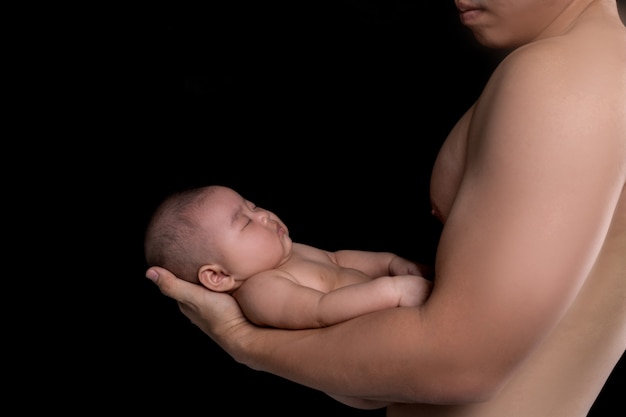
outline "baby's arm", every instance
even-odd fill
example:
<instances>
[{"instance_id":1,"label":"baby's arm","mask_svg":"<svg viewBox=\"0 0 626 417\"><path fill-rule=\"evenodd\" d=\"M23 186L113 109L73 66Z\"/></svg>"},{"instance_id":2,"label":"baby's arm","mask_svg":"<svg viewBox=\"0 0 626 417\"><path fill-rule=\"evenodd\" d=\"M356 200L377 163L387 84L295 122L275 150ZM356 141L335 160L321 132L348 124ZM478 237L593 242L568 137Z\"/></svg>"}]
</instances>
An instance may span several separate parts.
<instances>
[{"instance_id":1,"label":"baby's arm","mask_svg":"<svg viewBox=\"0 0 626 417\"><path fill-rule=\"evenodd\" d=\"M248 279L233 295L237 300L244 313L250 320L259 325L291 329L297 329L323 327L338 323L371 312L399 306L416 306L424 302L430 293L431 287L430 281L415 275L386 276L362 283L350 285L325 293L296 283L283 274L274 271L261 274Z\"/></svg>"},{"instance_id":2,"label":"baby's arm","mask_svg":"<svg viewBox=\"0 0 626 417\"><path fill-rule=\"evenodd\" d=\"M390 252L377 252L354 250L341 250L334 252L329 252L329 254L339 266L361 270L373 279L381 276L410 275L418 275L428 277L431 275L431 268L408 260Z\"/></svg>"}]
</instances>

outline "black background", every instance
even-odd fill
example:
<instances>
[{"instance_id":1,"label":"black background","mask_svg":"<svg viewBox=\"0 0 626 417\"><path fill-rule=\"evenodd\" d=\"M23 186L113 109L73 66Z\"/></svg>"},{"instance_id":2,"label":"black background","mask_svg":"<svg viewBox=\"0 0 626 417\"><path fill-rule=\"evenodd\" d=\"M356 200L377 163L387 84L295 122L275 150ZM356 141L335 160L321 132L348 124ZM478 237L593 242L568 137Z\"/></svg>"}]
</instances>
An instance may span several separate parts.
<instances>
[{"instance_id":1,"label":"black background","mask_svg":"<svg viewBox=\"0 0 626 417\"><path fill-rule=\"evenodd\" d=\"M290 227L292 239L330 250L345 248L392 251L421 262L433 261L440 225L429 215L428 182L436 152L454 123L476 98L500 56L477 46L458 21L452 1L323 1L315 2L212 2L228 4L151 8L132 21L132 35L123 41L115 64L114 105L105 116L102 129L107 138L98 143L101 199L96 203L108 213L99 225L102 235L114 235L115 241L97 261L107 269L108 306L96 342L102 348L91 358L101 366L84 369L89 378L108 382L98 389L97 407L125 411L175 413L197 412L207 415L238 415L255 411L280 416L310 414L353 416L383 416L384 412L355 410L331 400L323 394L265 373L254 371L234 362L180 313L177 306L144 277L143 232L150 213L163 197L180 188L217 183L231 186L258 205L274 211ZM621 362L590 415L607 416L619 414L608 405L619 398L619 386L626 381L624 366Z\"/></svg>"}]
</instances>

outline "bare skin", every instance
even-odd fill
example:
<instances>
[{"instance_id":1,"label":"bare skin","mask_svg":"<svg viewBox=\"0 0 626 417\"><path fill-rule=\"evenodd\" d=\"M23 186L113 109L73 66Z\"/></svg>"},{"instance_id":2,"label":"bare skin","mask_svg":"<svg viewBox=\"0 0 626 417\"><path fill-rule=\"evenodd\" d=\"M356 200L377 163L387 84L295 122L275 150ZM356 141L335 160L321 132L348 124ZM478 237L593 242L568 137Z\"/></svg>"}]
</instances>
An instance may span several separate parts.
<instances>
[{"instance_id":1,"label":"bare skin","mask_svg":"<svg viewBox=\"0 0 626 417\"><path fill-rule=\"evenodd\" d=\"M388 407L388 417L415 416L585 416L616 362L626 349L626 273L623 255L626 251L626 103L626 30L619 19L615 0L524 0L500 2L485 0L478 3L515 13L514 25L473 26L492 15L462 4L463 20L485 46L518 47L497 68L477 102L455 126L441 150L432 174L431 197L437 216L445 223L437 254L435 285L430 298L420 307L388 309L322 329L295 331L262 329L249 325L230 296L200 291L161 269L148 272L165 294L179 301L182 312L239 362L332 394L399 403Z\"/></svg>"},{"instance_id":2,"label":"bare skin","mask_svg":"<svg viewBox=\"0 0 626 417\"><path fill-rule=\"evenodd\" d=\"M179 193L165 200L154 214L146 233L145 246L146 257L149 264L171 268L187 281L201 285L213 291L229 293L237 300L247 318L257 325L291 329L299 329L328 326L367 313L385 308L417 306L429 296L431 283L420 275L421 266L390 252L354 250L328 251L292 241L287 225L274 213L256 205L231 188L219 185L210 185Z\"/></svg>"},{"instance_id":3,"label":"bare skin","mask_svg":"<svg viewBox=\"0 0 626 417\"><path fill-rule=\"evenodd\" d=\"M210 185L174 195L164 201L155 213L146 233L145 248L147 261L152 265L159 265L174 269L187 281L203 286L213 291L232 295L248 319L256 325L286 329L302 329L328 326L371 312L388 308L418 306L428 298L432 283L421 276L422 266L390 252L355 250L328 251L292 241L287 225L274 213L256 205L231 188L218 185ZM337 400L357 408L383 408L389 403L336 395L330 395Z\"/></svg>"},{"instance_id":4,"label":"bare skin","mask_svg":"<svg viewBox=\"0 0 626 417\"><path fill-rule=\"evenodd\" d=\"M626 334L626 265L624 258L626 247L626 193L623 192L608 235L605 240L602 251L578 296L554 331L528 359L499 393L489 401L472 404L448 405L406 404L393 404L387 408L387 417L495 417L504 416L521 417L546 415L559 417L586 416L596 397L625 348Z\"/></svg>"},{"instance_id":5,"label":"bare skin","mask_svg":"<svg viewBox=\"0 0 626 417\"><path fill-rule=\"evenodd\" d=\"M392 254L380 252L344 251L331 252L294 242L289 257L282 265L270 270L261 272L249 278L232 293L242 307L247 317L257 324L290 329L297 329L327 326L376 310L401 306L414 306L423 302L428 296L429 282L418 276L418 266ZM369 271L382 272L374 275Z\"/></svg>"}]
</instances>

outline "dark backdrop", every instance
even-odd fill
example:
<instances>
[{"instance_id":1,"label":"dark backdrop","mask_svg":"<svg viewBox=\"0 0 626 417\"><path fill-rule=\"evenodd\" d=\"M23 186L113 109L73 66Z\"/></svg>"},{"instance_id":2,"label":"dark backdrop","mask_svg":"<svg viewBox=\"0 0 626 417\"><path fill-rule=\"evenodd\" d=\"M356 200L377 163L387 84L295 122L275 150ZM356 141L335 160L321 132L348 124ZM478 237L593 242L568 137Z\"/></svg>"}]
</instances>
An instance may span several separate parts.
<instances>
[{"instance_id":1,"label":"dark backdrop","mask_svg":"<svg viewBox=\"0 0 626 417\"><path fill-rule=\"evenodd\" d=\"M177 306L144 277L143 233L149 214L165 195L185 187L218 183L231 186L259 205L275 211L289 226L294 240L331 250L346 248L393 251L421 262L432 262L441 226L429 215L428 182L436 152L455 121L476 98L499 57L478 47L458 22L452 1L427 1L215 2L221 5L151 8L136 20L132 38L127 39L117 71L122 75L114 117L126 122L100 144L108 157L102 172L109 216L124 220L102 231L115 234L118 242L107 258L119 261L123 268L110 276L123 292L111 295L108 325L99 337L107 352L101 360L104 368L91 376L115 375L105 390L101 406L130 411L243 415L251 409L276 416L311 414L353 416L383 416L383 411L356 411L327 398L324 394L237 364L178 312ZM618 415L607 407L625 380L621 363L591 415Z\"/></svg>"}]
</instances>

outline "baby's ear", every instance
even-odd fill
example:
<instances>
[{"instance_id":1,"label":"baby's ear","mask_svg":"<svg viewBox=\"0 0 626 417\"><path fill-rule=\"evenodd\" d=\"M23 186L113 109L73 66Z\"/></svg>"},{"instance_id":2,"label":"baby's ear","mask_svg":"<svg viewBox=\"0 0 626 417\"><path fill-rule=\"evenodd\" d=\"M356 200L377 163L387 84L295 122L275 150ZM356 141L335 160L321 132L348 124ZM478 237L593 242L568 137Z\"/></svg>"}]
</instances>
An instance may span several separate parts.
<instances>
[{"instance_id":1,"label":"baby's ear","mask_svg":"<svg viewBox=\"0 0 626 417\"><path fill-rule=\"evenodd\" d=\"M198 272L198 278L201 284L211 290L218 292L228 292L234 287L235 281L233 277L222 270L218 265L211 264L201 266Z\"/></svg>"}]
</instances>

